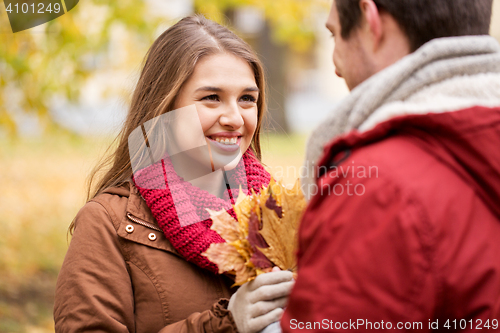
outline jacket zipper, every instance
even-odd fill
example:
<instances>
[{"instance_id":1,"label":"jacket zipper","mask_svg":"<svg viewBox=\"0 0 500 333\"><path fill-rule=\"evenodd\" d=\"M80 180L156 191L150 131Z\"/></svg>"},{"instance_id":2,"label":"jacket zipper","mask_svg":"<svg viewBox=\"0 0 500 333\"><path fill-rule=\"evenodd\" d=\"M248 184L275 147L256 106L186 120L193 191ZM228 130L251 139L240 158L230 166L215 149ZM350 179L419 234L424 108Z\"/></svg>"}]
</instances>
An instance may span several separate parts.
<instances>
[{"instance_id":1,"label":"jacket zipper","mask_svg":"<svg viewBox=\"0 0 500 333\"><path fill-rule=\"evenodd\" d=\"M128 218L129 219L134 222L141 225L149 228L155 230L162 232L162 229L159 228L151 224L141 220L132 215L133 214L128 213L126 214Z\"/></svg>"}]
</instances>

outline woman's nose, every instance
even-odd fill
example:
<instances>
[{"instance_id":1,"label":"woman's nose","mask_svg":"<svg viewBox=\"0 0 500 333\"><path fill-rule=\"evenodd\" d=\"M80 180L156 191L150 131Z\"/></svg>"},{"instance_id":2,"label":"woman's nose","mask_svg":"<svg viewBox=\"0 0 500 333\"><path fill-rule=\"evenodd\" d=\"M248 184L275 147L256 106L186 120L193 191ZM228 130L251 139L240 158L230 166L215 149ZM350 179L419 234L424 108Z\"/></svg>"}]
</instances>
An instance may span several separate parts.
<instances>
[{"instance_id":1,"label":"woman's nose","mask_svg":"<svg viewBox=\"0 0 500 333\"><path fill-rule=\"evenodd\" d=\"M244 121L239 109L239 106L235 103L230 103L232 104L226 106L223 111L219 119L219 123L223 126L232 128L233 129L237 129L243 126L244 125Z\"/></svg>"}]
</instances>

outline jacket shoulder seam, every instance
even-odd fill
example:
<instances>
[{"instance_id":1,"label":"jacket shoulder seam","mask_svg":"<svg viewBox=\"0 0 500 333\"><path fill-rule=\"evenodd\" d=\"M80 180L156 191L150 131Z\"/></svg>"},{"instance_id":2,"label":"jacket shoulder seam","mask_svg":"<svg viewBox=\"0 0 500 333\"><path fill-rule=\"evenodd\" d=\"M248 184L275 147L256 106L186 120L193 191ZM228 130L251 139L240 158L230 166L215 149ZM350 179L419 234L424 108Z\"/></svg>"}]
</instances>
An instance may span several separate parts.
<instances>
[{"instance_id":1,"label":"jacket shoulder seam","mask_svg":"<svg viewBox=\"0 0 500 333\"><path fill-rule=\"evenodd\" d=\"M88 202L94 202L100 204L105 210L110 218L111 221L116 231L118 231L120 223L120 221L118 221L117 217L114 211L104 202L99 198L94 198ZM113 214L110 213L112 212Z\"/></svg>"},{"instance_id":2,"label":"jacket shoulder seam","mask_svg":"<svg viewBox=\"0 0 500 333\"><path fill-rule=\"evenodd\" d=\"M115 230L118 241L122 255L124 258L124 260L128 260L130 257L130 251L126 246L125 242L123 240L118 234L118 229L120 224L117 220L113 210L113 217L110 211L110 210L105 203L98 199L94 198L88 202L93 202L103 207L111 222Z\"/></svg>"}]
</instances>

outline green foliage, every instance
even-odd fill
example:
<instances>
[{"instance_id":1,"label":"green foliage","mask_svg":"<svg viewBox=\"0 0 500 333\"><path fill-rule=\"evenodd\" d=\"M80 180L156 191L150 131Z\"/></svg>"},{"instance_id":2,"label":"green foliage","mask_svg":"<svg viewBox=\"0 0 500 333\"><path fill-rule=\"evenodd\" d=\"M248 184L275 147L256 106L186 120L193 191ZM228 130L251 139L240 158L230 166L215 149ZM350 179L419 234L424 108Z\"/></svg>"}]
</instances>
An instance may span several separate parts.
<instances>
[{"instance_id":1,"label":"green foliage","mask_svg":"<svg viewBox=\"0 0 500 333\"><path fill-rule=\"evenodd\" d=\"M13 112L23 112L37 116L44 127L53 125L49 110L52 98L58 96L74 101L79 101L81 87L90 76L97 71L112 68L137 67L152 41L155 30L159 23L159 19L152 19L146 12L145 3L141 1L123 0L118 1L88 0L78 4L75 8L66 14L44 25L45 31L40 32L40 27L13 34L10 28L7 13L0 6L0 125L11 135L16 135L16 129ZM118 62L110 58L108 53L114 32L118 26L127 33L129 44L124 50L124 59Z\"/></svg>"}]
</instances>

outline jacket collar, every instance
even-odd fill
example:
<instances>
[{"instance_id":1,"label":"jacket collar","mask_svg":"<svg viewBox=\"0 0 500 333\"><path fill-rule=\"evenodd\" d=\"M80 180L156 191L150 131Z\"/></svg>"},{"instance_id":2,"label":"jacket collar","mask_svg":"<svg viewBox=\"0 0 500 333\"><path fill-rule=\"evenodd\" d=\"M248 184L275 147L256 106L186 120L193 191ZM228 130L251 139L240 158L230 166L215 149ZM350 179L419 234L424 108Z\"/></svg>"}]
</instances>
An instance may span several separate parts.
<instances>
[{"instance_id":1,"label":"jacket collar","mask_svg":"<svg viewBox=\"0 0 500 333\"><path fill-rule=\"evenodd\" d=\"M120 186L107 188L104 193L116 195L123 197L128 198L127 202L126 211L118 227L117 232L119 236L130 241L142 244L151 247L170 252L180 257L182 257L165 236L162 230L158 225L149 208L133 183L129 181ZM135 232L128 232L126 228L133 223L135 228ZM154 241L148 237L152 234L156 235Z\"/></svg>"},{"instance_id":2,"label":"jacket collar","mask_svg":"<svg viewBox=\"0 0 500 333\"><path fill-rule=\"evenodd\" d=\"M104 193L118 195L122 197L127 197L128 199L126 210L126 213L145 222L154 225L155 227L159 227L149 208L135 186L132 182L129 181L118 187L111 187L105 190L104 189Z\"/></svg>"}]
</instances>

